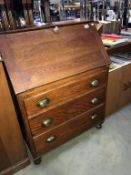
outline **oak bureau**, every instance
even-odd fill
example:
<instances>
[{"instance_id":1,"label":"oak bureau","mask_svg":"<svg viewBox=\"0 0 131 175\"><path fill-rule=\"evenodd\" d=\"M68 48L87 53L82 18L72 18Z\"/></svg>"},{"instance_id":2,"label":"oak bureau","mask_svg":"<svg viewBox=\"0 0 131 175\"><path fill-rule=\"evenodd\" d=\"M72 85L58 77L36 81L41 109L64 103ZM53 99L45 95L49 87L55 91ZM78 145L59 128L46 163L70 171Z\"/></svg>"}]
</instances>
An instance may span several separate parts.
<instances>
[{"instance_id":1,"label":"oak bureau","mask_svg":"<svg viewBox=\"0 0 131 175\"><path fill-rule=\"evenodd\" d=\"M101 127L105 117L105 104L108 69L110 61L94 25L92 23L86 22L78 22L63 24L59 24L56 26L51 25L37 30L17 32L13 32L0 35L0 50L11 84L15 98L15 100L18 104L17 109L19 108L21 115L21 123L24 136L33 156L34 162L39 164L41 155L63 143L84 131L94 126Z\"/></svg>"}]
</instances>

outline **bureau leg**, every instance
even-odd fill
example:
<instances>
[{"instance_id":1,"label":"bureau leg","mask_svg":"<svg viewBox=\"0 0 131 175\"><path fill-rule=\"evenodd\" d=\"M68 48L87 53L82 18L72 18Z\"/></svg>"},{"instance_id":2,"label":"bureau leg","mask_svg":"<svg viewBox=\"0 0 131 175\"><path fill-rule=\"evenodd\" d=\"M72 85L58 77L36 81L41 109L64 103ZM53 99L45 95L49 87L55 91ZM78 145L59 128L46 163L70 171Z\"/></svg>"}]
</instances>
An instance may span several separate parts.
<instances>
[{"instance_id":1,"label":"bureau leg","mask_svg":"<svg viewBox=\"0 0 131 175\"><path fill-rule=\"evenodd\" d=\"M97 129L101 129L102 127L102 123L100 123L96 125L96 127Z\"/></svg>"},{"instance_id":2,"label":"bureau leg","mask_svg":"<svg viewBox=\"0 0 131 175\"><path fill-rule=\"evenodd\" d=\"M39 158L35 159L34 162L35 165L39 165L41 163L42 159L40 156Z\"/></svg>"}]
</instances>

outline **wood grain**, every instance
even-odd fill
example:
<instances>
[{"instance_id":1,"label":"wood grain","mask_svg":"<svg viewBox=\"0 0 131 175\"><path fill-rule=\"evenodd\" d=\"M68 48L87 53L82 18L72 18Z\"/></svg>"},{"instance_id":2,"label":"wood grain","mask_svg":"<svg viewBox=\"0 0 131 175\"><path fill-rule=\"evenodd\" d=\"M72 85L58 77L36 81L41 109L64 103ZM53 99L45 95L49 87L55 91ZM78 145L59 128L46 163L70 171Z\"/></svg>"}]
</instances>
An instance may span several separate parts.
<instances>
[{"instance_id":1,"label":"wood grain","mask_svg":"<svg viewBox=\"0 0 131 175\"><path fill-rule=\"evenodd\" d=\"M85 29L83 24L79 25L69 25L61 27L60 28L58 33L53 32L53 28L47 28L43 30L33 31L21 33L5 35L5 37L0 36L0 40L2 46L0 49L4 56L7 69L16 94L23 92L32 88L36 87L58 80L80 73L102 66L106 65L110 62L106 53L103 48L103 46L95 28L91 26L89 29ZM6 51L8 44L8 52Z\"/></svg>"},{"instance_id":2,"label":"wood grain","mask_svg":"<svg viewBox=\"0 0 131 175\"><path fill-rule=\"evenodd\" d=\"M96 109L95 109L91 111L87 112L68 122L62 125L57 128L52 130L47 133L41 135L35 138L34 141L37 153L40 154L44 153L52 149L68 140L86 130L104 120L104 114L103 107L100 108ZM46 143L46 139L51 136L55 136L56 138L53 142L49 143ZM94 114L97 114L98 116L95 120L91 120L91 116Z\"/></svg>"},{"instance_id":3,"label":"wood grain","mask_svg":"<svg viewBox=\"0 0 131 175\"><path fill-rule=\"evenodd\" d=\"M92 93L83 95L78 98L79 97L75 98L74 99L64 103L64 104L59 105L55 108L46 112L45 112L38 116L36 116L33 118L29 120L30 127L33 135L42 134L40 133L45 132L53 128L58 126L58 125L71 119L82 113L83 113L92 108L95 106L99 105L105 101L105 88L101 89L98 90ZM52 118L52 124L47 127L46 127L43 125L42 124L43 120L45 120L50 117ZM99 99L98 103L94 105L94 104L91 103L91 101L94 97Z\"/></svg>"},{"instance_id":4,"label":"wood grain","mask_svg":"<svg viewBox=\"0 0 131 175\"><path fill-rule=\"evenodd\" d=\"M108 116L115 112L126 105L130 103L131 103L131 88L130 84L131 76L131 64L127 64L129 65L123 65L119 68L113 71L109 72L108 81L107 92L106 109L106 116ZM109 49L107 49L108 54L119 53L131 52L131 42L127 43L125 43L121 45L113 47Z\"/></svg>"},{"instance_id":5,"label":"wood grain","mask_svg":"<svg viewBox=\"0 0 131 175\"><path fill-rule=\"evenodd\" d=\"M46 111L54 106L58 105L58 103L61 103L69 99L70 97L70 99L82 94L86 93L90 91L95 90L100 87L104 85L106 82L107 72L102 72L98 74L97 75L95 71L94 74L91 75L85 74L86 75L80 78L82 79L79 79L79 76L72 78L72 81L60 85L59 87L57 83L55 84L57 85L51 88L44 87L44 90L40 91L37 93L35 95L35 92L32 96L28 97L28 93L27 96L24 100L26 111L28 116L31 117L31 116L41 112ZM42 108L40 108L37 104L40 100L44 99L47 98L49 99L49 103L46 107ZM98 80L99 81L99 85L96 87L92 87L90 83L94 80ZM46 89L48 90L45 90Z\"/></svg>"},{"instance_id":6,"label":"wood grain","mask_svg":"<svg viewBox=\"0 0 131 175\"><path fill-rule=\"evenodd\" d=\"M0 65L0 172L5 171L10 168L10 172L15 171L15 167L21 162L24 162L25 166L29 164L29 160L27 154L24 142L20 129L17 118L16 114L12 100L7 82L2 64L1 62ZM17 169L19 169L24 165L22 165Z\"/></svg>"},{"instance_id":7,"label":"wood grain","mask_svg":"<svg viewBox=\"0 0 131 175\"><path fill-rule=\"evenodd\" d=\"M125 66L123 66L122 71L122 80L121 84L122 83L120 87L120 91L119 104L119 108L121 108L130 103L131 103L131 64Z\"/></svg>"},{"instance_id":8,"label":"wood grain","mask_svg":"<svg viewBox=\"0 0 131 175\"><path fill-rule=\"evenodd\" d=\"M110 60L105 50L101 40L95 28L90 23L85 21L86 22L76 22L59 24L59 30L55 33L53 24L40 29L41 30L31 29L34 31L24 31L17 33L14 32L6 34L0 36L0 42L1 46L0 51L5 62L5 64L15 95L16 95L21 113L24 135L34 159L38 158L43 153L63 143L69 139L89 128L99 123L103 122L105 109L105 94L107 82L108 67ZM50 102L47 108L40 110L35 104L44 97L49 98ZM46 129L41 127L41 121L50 115L53 117L53 122L51 127ZM45 139L51 134L57 134L58 139L54 143L49 145L45 144ZM98 112L100 115L94 120L90 120L90 115L94 114L95 110L95 107L99 107ZM98 79L100 83L98 87L93 87L90 85L92 80ZM95 97L99 97L99 103L92 105L89 101Z\"/></svg>"},{"instance_id":9,"label":"wood grain","mask_svg":"<svg viewBox=\"0 0 131 175\"><path fill-rule=\"evenodd\" d=\"M120 67L119 69L118 69L114 71L109 72L108 79L107 91L106 106L106 116L107 116L113 113L119 109L119 99L121 95L120 92L120 88L122 80L122 72Z\"/></svg>"}]
</instances>

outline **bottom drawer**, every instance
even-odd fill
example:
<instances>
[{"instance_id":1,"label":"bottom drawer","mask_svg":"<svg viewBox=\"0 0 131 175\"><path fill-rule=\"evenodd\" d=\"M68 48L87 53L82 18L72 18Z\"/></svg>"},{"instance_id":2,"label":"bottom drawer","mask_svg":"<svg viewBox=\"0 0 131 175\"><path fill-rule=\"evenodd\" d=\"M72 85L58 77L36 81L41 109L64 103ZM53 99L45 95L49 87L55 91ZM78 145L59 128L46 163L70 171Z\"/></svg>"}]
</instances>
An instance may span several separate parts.
<instances>
[{"instance_id":1,"label":"bottom drawer","mask_svg":"<svg viewBox=\"0 0 131 175\"><path fill-rule=\"evenodd\" d=\"M37 155L39 155L48 151L63 143L74 136L79 134L83 131L104 120L104 109L105 107L106 106L102 105L92 110L91 110L80 115L74 119L73 119L69 121L64 124L60 125L59 127L49 131L49 132L40 135L36 137L34 137L34 144L36 149Z\"/></svg>"}]
</instances>

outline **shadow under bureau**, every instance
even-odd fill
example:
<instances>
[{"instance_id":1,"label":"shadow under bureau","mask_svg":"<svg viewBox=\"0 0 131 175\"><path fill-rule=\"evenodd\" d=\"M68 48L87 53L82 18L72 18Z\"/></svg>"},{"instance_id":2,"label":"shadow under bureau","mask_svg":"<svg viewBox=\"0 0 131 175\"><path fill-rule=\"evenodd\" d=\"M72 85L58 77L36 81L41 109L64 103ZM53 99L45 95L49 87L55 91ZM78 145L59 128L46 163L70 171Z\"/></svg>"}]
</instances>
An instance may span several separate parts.
<instances>
[{"instance_id":1,"label":"shadow under bureau","mask_svg":"<svg viewBox=\"0 0 131 175\"><path fill-rule=\"evenodd\" d=\"M60 23L57 27L52 25L38 30L24 31L17 33L11 33L0 35L0 43L1 45L0 50L12 87L21 115L22 121L22 125L24 136L33 156L35 163L40 163L40 156L45 153L93 126L101 127L105 117L105 104L108 69L110 61L104 48L100 38L93 24L85 21L86 22L77 22L64 25Z\"/></svg>"}]
</instances>

